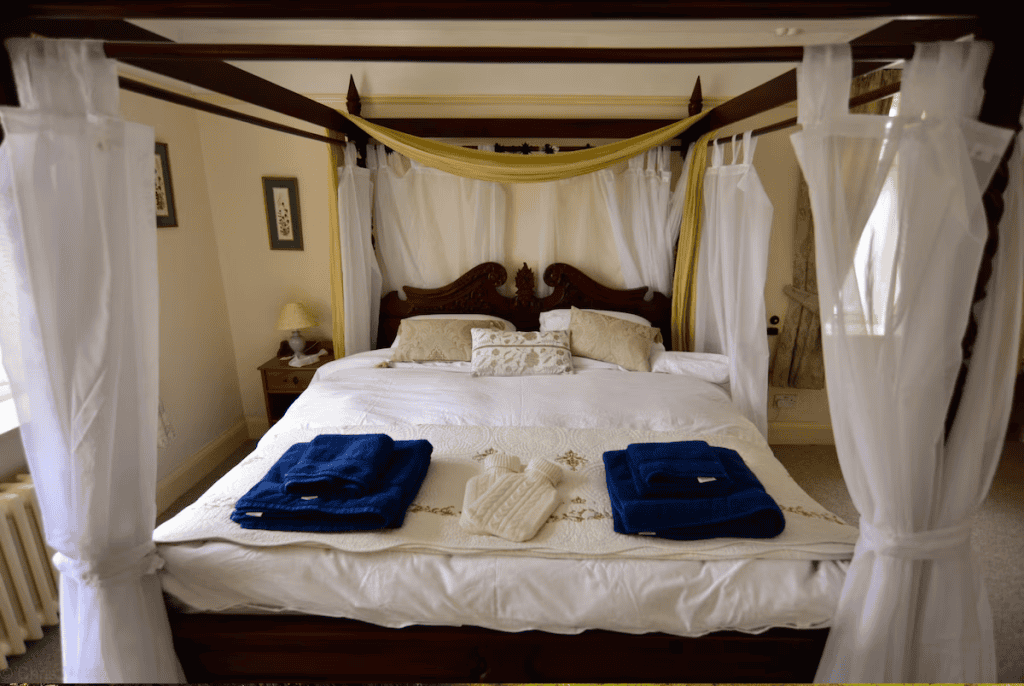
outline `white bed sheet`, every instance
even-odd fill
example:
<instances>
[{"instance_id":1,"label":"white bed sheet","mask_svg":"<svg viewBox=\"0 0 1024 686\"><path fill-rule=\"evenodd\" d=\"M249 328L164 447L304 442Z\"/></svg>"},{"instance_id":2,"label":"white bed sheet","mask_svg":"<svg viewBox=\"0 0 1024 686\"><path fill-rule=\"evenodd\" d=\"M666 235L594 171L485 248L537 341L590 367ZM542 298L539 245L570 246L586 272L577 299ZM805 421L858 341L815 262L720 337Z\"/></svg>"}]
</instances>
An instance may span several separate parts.
<instances>
[{"instance_id":1,"label":"white bed sheet","mask_svg":"<svg viewBox=\"0 0 1024 686\"><path fill-rule=\"evenodd\" d=\"M350 553L314 546L261 548L219 541L157 545L166 563L161 575L166 592L196 611L282 611L347 617L393 627L415 624L470 625L509 631L537 629L558 633L575 633L592 627L635 634L656 631L695 637L718 629L758 633L774 627L813 628L828 626L845 578L848 560L750 560L684 561L603 559L585 560L447 555L400 552ZM442 368L377 369L391 354L385 350L359 354L325 365L282 420L261 441L256 451L285 439L288 433L341 425L441 424L499 426L619 427L728 436L765 445L758 431L732 407L726 389L688 377L589 368L572 375L549 377L482 378Z\"/></svg>"}]
</instances>

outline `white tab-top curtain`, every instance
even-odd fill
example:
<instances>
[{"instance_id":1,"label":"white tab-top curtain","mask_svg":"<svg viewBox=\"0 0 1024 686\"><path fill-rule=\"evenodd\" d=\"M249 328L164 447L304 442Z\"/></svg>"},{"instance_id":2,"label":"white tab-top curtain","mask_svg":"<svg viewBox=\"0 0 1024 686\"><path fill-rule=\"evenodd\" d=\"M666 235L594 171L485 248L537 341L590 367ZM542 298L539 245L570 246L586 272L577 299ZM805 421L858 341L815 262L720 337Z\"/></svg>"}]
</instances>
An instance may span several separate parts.
<instances>
[{"instance_id":1,"label":"white tab-top curtain","mask_svg":"<svg viewBox=\"0 0 1024 686\"><path fill-rule=\"evenodd\" d=\"M346 356L375 348L382 286L382 277L372 243L371 214L373 189L372 170L356 166L356 145L348 143L345 150L343 166L338 169L338 204L343 283L345 347Z\"/></svg>"},{"instance_id":2,"label":"white tab-top curtain","mask_svg":"<svg viewBox=\"0 0 1024 686\"><path fill-rule=\"evenodd\" d=\"M173 647L157 570L162 564L154 545L157 431L158 317L153 130L120 120L117 72L98 42L21 39L7 41L22 108L0 108L4 130L0 246L16 267L4 273L5 292L14 296L19 325L0 322L0 345L18 355L10 371L26 456L35 482L47 539L61 573L60 596L64 681L69 682L174 682L184 680Z\"/></svg>"},{"instance_id":3,"label":"white tab-top curtain","mask_svg":"<svg viewBox=\"0 0 1024 686\"><path fill-rule=\"evenodd\" d=\"M1020 157L1016 161L1013 199L1002 223L999 249L986 300L978 310L980 331L960 409L947 441L944 424L961 359L961 346L987 229L980 196L1012 133L976 122L990 48L983 43L920 44L904 73L900 117L850 115L847 107L852 65L848 45L808 47L798 74L799 118L804 130L791 138L808 184L816 229L817 269L826 377L836 446L846 484L860 515L861 532L816 680L830 682L875 682L994 681L996 677L991 615L979 568L970 544L971 520L987 493L1001 450L1013 384L1021 294ZM880 191L895 163L895 197L884 203L891 211L874 210Z\"/></svg>"},{"instance_id":4,"label":"white tab-top curtain","mask_svg":"<svg viewBox=\"0 0 1024 686\"><path fill-rule=\"evenodd\" d=\"M671 189L671 149L667 146L659 146L628 160L627 168L619 172L614 168L606 168L596 173L612 230L626 288L646 286L667 295L672 291L674 271L674 246L679 234L685 197L685 182L678 183L675 194Z\"/></svg>"},{"instance_id":5,"label":"white tab-top curtain","mask_svg":"<svg viewBox=\"0 0 1024 686\"><path fill-rule=\"evenodd\" d=\"M472 267L483 262L501 261L507 217L506 196L501 184L464 178L424 166L397 153L386 153L383 146L369 146L370 167L377 167L375 213L377 246L383 270L384 291L400 290L403 286L437 287L449 283Z\"/></svg>"},{"instance_id":6,"label":"white tab-top curtain","mask_svg":"<svg viewBox=\"0 0 1024 686\"><path fill-rule=\"evenodd\" d=\"M730 389L734 404L767 438L767 410L769 349L767 339L764 294L773 209L753 165L755 140L749 131L742 138L742 161L735 137L732 144L733 158L731 164L724 164L722 147L715 141L710 165L704 179L704 213L697 276L697 300L694 331L695 351L728 355L730 362Z\"/></svg>"}]
</instances>

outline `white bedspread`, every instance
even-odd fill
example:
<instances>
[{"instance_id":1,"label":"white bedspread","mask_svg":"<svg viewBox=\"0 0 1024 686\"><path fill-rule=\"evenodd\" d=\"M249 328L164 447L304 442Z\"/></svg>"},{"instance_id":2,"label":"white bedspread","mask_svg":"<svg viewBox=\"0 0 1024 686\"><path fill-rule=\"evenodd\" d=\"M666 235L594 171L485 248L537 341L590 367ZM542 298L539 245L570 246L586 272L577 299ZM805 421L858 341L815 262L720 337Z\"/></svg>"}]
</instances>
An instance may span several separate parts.
<instances>
[{"instance_id":1,"label":"white bedspread","mask_svg":"<svg viewBox=\"0 0 1024 686\"><path fill-rule=\"evenodd\" d=\"M731 406L727 389L686 376L608 370L587 362L579 373L554 377L494 378L434 367L376 368L391 352L371 351L326 364L283 418L261 440L255 452L192 506L159 527L154 535L165 566L161 573L164 590L193 610L296 612L347 617L396 628L412 624L471 625L507 631L540 630L570 634L592 628L634 633L657 631L693 637L720 629L759 633L773 627L816 628L830 625L857 533L804 494L775 459L758 431ZM436 442L431 471L401 529L378 534L302 535L299 545L282 545L287 535L241 529L225 518L236 498L264 474L289 445L329 431L372 432L385 428L397 438L425 436ZM655 436L698 438L738 450L783 509L787 531L772 541L679 542L613 534L600 453ZM490 449L504 449L525 459L538 453L565 468L564 502L526 550L502 539L464 535L457 525L462 485L480 469L478 456ZM576 532L604 530L609 539Z\"/></svg>"},{"instance_id":2,"label":"white bedspread","mask_svg":"<svg viewBox=\"0 0 1024 686\"><path fill-rule=\"evenodd\" d=\"M782 510L787 524L783 533L772 539L718 538L694 541L674 541L653 537L615 534L602 457L603 451L624 449L630 443L690 440L695 437L685 432L658 432L616 429L569 429L558 427L399 426L379 427L334 426L277 433L185 511L158 529L154 537L158 543L221 540L253 546L316 545L354 553L393 551L463 555L490 554L553 558L688 559L697 560L758 558L819 560L849 558L858 533L812 499L796 484L766 446L733 437L703 434L699 437L710 444L737 450ZM235 502L259 481L288 448L322 433L344 434L382 432L397 440L427 438L434 448L429 472L400 529L334 534L244 529L229 518ZM516 455L525 464L529 459L548 459L563 467L563 478L557 489L561 503L535 537L521 544L493 536L469 534L458 524L467 480L481 472L480 462L494 452Z\"/></svg>"}]
</instances>

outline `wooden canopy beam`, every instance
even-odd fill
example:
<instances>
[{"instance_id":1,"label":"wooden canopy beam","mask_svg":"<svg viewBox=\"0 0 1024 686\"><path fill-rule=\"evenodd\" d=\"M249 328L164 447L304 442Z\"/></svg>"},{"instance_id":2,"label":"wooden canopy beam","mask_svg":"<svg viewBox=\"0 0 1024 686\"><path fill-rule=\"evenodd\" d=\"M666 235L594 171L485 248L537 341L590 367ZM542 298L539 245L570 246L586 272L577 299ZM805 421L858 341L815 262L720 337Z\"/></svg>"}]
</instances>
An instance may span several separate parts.
<instances>
[{"instance_id":1,"label":"wooden canopy beam","mask_svg":"<svg viewBox=\"0 0 1024 686\"><path fill-rule=\"evenodd\" d=\"M234 66L215 59L204 59L197 61L119 58L124 63L229 96L235 99L352 136L358 129L340 114L330 107ZM26 35L30 32L53 38L88 38L112 41L141 41L174 43L164 37L124 21L78 21L32 20L23 22L23 32L17 35Z\"/></svg>"},{"instance_id":2,"label":"wooden canopy beam","mask_svg":"<svg viewBox=\"0 0 1024 686\"><path fill-rule=\"evenodd\" d=\"M540 64L656 64L801 62L804 46L698 48L618 48L435 46L266 44L212 44L160 42L129 42L107 41L104 46L106 56L120 60L161 60L304 61L451 63ZM858 61L896 61L913 57L913 43L873 45L861 44L853 46L853 60Z\"/></svg>"},{"instance_id":3,"label":"wooden canopy beam","mask_svg":"<svg viewBox=\"0 0 1024 686\"><path fill-rule=\"evenodd\" d=\"M210 0L191 0L185 3L167 1L107 0L100 2L79 2L75 0L49 0L23 3L21 9L23 16L81 19L167 18L356 19L368 19L597 20L624 19L677 20L728 19L810 19L970 15L976 12L977 4L958 0L787 0L783 2L748 0L649 0L625 3L617 0L598 0L582 3L567 0L487 2L442 1L412 2L405 0L308 0L297 2Z\"/></svg>"},{"instance_id":4,"label":"wooden canopy beam","mask_svg":"<svg viewBox=\"0 0 1024 686\"><path fill-rule=\"evenodd\" d=\"M706 133L729 125L770 110L797 101L796 68L729 100L711 110L710 114L686 131L681 137L684 147L695 141ZM852 41L850 46L855 50L863 44L877 45L898 44L903 42L908 34L918 41L956 40L976 30L977 22L973 19L946 20L926 21L919 25L916 21L895 20ZM853 76L869 72L887 65L867 62L854 62Z\"/></svg>"}]
</instances>

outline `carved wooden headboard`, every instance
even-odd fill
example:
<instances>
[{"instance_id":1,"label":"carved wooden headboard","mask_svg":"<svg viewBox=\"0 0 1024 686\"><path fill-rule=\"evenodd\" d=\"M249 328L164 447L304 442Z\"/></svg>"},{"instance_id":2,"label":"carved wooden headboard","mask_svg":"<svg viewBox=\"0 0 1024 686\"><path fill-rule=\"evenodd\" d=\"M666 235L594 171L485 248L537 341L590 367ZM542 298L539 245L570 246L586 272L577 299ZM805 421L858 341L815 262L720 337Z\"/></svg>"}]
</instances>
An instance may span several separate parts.
<instances>
[{"instance_id":1,"label":"carved wooden headboard","mask_svg":"<svg viewBox=\"0 0 1024 686\"><path fill-rule=\"evenodd\" d=\"M402 300L396 290L382 297L377 342L377 348L390 346L396 335L401 319L422 314L467 313L498 316L509 320L520 330L538 330L540 312L571 307L629 312L644 317L661 330L666 347L671 347L671 302L669 297L657 291L650 300L645 300L648 288L614 289L598 283L574 267L561 263L552 264L544 271L544 282L554 289L552 294L540 299L535 294L535 277L533 271L524 264L515 275L515 296L509 298L497 291L506 282L508 274L501 264L490 262L475 267L451 283L441 287L432 289L405 287L406 299Z\"/></svg>"}]
</instances>

